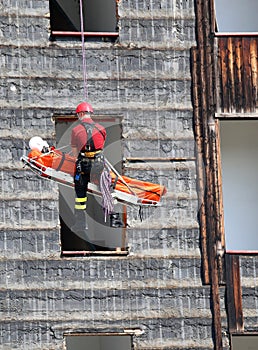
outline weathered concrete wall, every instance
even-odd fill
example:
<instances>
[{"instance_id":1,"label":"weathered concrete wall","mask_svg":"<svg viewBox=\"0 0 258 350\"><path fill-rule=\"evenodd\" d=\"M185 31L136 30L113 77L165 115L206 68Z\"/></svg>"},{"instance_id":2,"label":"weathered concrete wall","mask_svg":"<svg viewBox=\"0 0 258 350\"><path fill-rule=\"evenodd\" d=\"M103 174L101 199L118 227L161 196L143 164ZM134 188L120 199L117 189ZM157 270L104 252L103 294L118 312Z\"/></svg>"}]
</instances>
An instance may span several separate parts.
<instances>
[{"instance_id":1,"label":"weathered concrete wall","mask_svg":"<svg viewBox=\"0 0 258 350\"><path fill-rule=\"evenodd\" d=\"M86 53L89 100L97 113L123 115L123 156L127 159L157 157L160 161L125 163L125 174L147 180L157 179L169 189L163 207L144 212L143 222L139 221L135 210L128 210L130 226L127 230L130 255L122 257L61 258L58 210L58 189L54 184L37 178L20 164L19 157L28 151L28 139L39 134L51 142L55 142L55 130L51 118L53 113L73 110L83 97L83 84L81 46L77 41L49 41L49 1L37 0L0 0L1 17L0 21L1 79L0 169L2 182L0 220L0 308L1 316L0 349L63 349L64 333L81 332L122 332L127 328L140 328L144 334L133 337L134 349L212 349L212 320L210 312L210 289L201 283L197 194L195 184L196 176L192 119L190 64L190 47L195 45L195 20L193 0L133 1L120 0L119 5L119 39L115 44L104 42L90 42L86 44ZM186 159L179 163L176 158Z\"/></svg>"},{"instance_id":2,"label":"weathered concrete wall","mask_svg":"<svg viewBox=\"0 0 258 350\"><path fill-rule=\"evenodd\" d=\"M240 259L241 286L243 312L244 328L245 332L257 332L257 311L258 307L257 302L257 282L258 264L258 260L256 256L241 256Z\"/></svg>"}]
</instances>

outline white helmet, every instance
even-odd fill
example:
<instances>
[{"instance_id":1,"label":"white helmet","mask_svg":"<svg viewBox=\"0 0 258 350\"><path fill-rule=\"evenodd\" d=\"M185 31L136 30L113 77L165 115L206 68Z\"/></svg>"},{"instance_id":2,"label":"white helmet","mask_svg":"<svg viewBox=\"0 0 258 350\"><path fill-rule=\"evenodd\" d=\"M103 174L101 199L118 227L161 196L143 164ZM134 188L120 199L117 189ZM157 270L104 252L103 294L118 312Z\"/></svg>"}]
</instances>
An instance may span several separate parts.
<instances>
[{"instance_id":1,"label":"white helmet","mask_svg":"<svg viewBox=\"0 0 258 350\"><path fill-rule=\"evenodd\" d=\"M49 146L47 142L45 141L40 137L38 136L34 136L36 137L32 137L29 142L29 146L31 150L39 150L37 151L42 152L43 148L46 147L48 148Z\"/></svg>"}]
</instances>

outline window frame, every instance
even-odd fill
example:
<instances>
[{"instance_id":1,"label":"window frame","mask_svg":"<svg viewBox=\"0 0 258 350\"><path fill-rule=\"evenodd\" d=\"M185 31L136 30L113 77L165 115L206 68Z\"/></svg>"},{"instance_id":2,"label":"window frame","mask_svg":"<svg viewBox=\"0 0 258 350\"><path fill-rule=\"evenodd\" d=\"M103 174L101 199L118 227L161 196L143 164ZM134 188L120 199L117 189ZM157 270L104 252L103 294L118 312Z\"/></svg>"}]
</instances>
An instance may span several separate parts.
<instances>
[{"instance_id":1,"label":"window frame","mask_svg":"<svg viewBox=\"0 0 258 350\"><path fill-rule=\"evenodd\" d=\"M247 337L256 337L258 340L258 332L254 331L255 332L251 332L245 331L244 333L242 332L231 332L230 335L230 348L233 350L234 350L233 345L233 337L244 337L242 338Z\"/></svg>"},{"instance_id":2,"label":"window frame","mask_svg":"<svg viewBox=\"0 0 258 350\"><path fill-rule=\"evenodd\" d=\"M61 257L82 256L88 256L97 255L101 256L105 255L112 256L124 256L129 254L129 248L127 244L126 214L126 206L121 204L122 208L123 206L122 218L125 223L125 227L119 228L121 231L121 236L122 234L121 240L124 244L120 247L114 247L113 249L105 247L107 249L89 250L85 249L80 250L72 249L71 250L63 249L63 243L62 239L64 238L64 233L66 229L62 219L59 214L60 221ZM73 123L77 121L77 117L73 114L69 113L63 113L59 114L55 114L52 116L52 120L55 125L55 132L57 129L57 124L61 122ZM115 122L121 125L121 121L124 116L118 115L108 115L94 114L93 120L97 122ZM123 169L123 161L121 157L121 172ZM60 198L61 194L59 188L59 204L60 202ZM121 140L122 135L121 133L120 140Z\"/></svg>"},{"instance_id":3,"label":"window frame","mask_svg":"<svg viewBox=\"0 0 258 350\"><path fill-rule=\"evenodd\" d=\"M53 18L51 12L52 12L51 7L52 7L51 2L53 0L49 0L50 16L50 39L52 40L69 38L80 39L83 37L87 40L88 37L88 39L95 38L104 38L112 40L114 40L119 36L118 29L115 31L86 31L82 32L81 30L77 31L67 30L52 30L53 22ZM116 4L116 11L115 16L116 18L116 22L118 22L118 0L114 0Z\"/></svg>"},{"instance_id":4,"label":"window frame","mask_svg":"<svg viewBox=\"0 0 258 350\"><path fill-rule=\"evenodd\" d=\"M66 333L64 334L65 342L65 349L67 350L71 350L67 348L67 338L70 337L126 337L130 338L130 349L127 350L129 350L133 349L133 338L134 336L142 334L142 331L137 329L133 330L126 330L123 332L102 332L93 333L95 332L77 333Z\"/></svg>"},{"instance_id":5,"label":"window frame","mask_svg":"<svg viewBox=\"0 0 258 350\"><path fill-rule=\"evenodd\" d=\"M219 31L217 18L218 18L217 14L216 5L216 0L213 0L213 7L212 11L214 15L213 18L212 27L212 31L215 37L228 36L232 36L230 37L237 36L257 36L258 34L258 28L257 31L224 31L220 30Z\"/></svg>"},{"instance_id":6,"label":"window frame","mask_svg":"<svg viewBox=\"0 0 258 350\"><path fill-rule=\"evenodd\" d=\"M222 165L221 150L221 146L220 125L220 121L249 121L247 120L254 121L258 121L258 114L247 115L246 113L234 113L230 114L220 113L216 113L215 118L218 122L217 136L219 152L216 153L217 162L219 166L219 170L220 174L221 184L217 184L218 188L220 188L219 192L220 194L220 199L222 203L222 212L220 213L221 221L221 225L223 229L221 233L223 242L226 242L226 236L224 220L223 194L222 187L223 180L222 173ZM258 249L254 250L240 249L228 249L225 243L225 253L232 255L258 255Z\"/></svg>"}]
</instances>

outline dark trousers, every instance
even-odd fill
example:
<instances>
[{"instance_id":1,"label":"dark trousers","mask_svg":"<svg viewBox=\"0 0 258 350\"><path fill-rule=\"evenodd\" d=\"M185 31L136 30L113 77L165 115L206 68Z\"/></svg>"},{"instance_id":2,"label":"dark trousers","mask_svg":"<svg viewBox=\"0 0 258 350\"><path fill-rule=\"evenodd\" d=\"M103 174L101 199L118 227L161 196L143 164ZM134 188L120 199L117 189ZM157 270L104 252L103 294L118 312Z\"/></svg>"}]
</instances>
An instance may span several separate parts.
<instances>
[{"instance_id":1,"label":"dark trousers","mask_svg":"<svg viewBox=\"0 0 258 350\"><path fill-rule=\"evenodd\" d=\"M81 210L85 210L86 208L87 197L88 183L91 182L98 185L100 178L102 172L104 168L103 156L98 156L97 158L91 159L84 157L78 157L76 164L76 169L74 177L75 193L76 193L75 204L75 209Z\"/></svg>"}]
</instances>

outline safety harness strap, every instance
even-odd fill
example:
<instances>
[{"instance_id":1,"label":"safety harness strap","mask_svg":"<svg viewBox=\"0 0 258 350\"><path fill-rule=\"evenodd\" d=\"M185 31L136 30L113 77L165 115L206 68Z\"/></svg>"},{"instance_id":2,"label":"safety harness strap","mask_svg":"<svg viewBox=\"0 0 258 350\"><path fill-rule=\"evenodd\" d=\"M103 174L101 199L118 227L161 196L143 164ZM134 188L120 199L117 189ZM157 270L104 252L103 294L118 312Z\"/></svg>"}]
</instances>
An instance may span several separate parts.
<instances>
[{"instance_id":1,"label":"safety harness strap","mask_svg":"<svg viewBox=\"0 0 258 350\"><path fill-rule=\"evenodd\" d=\"M104 135L103 131L98 128L95 123L83 123L81 120L80 123L84 128L86 132L87 136L87 141L85 147L85 151L88 152L92 151L96 151L96 150L93 139L92 135L93 133L94 128L95 128L100 132L103 137L103 139L105 139L105 135Z\"/></svg>"}]
</instances>

